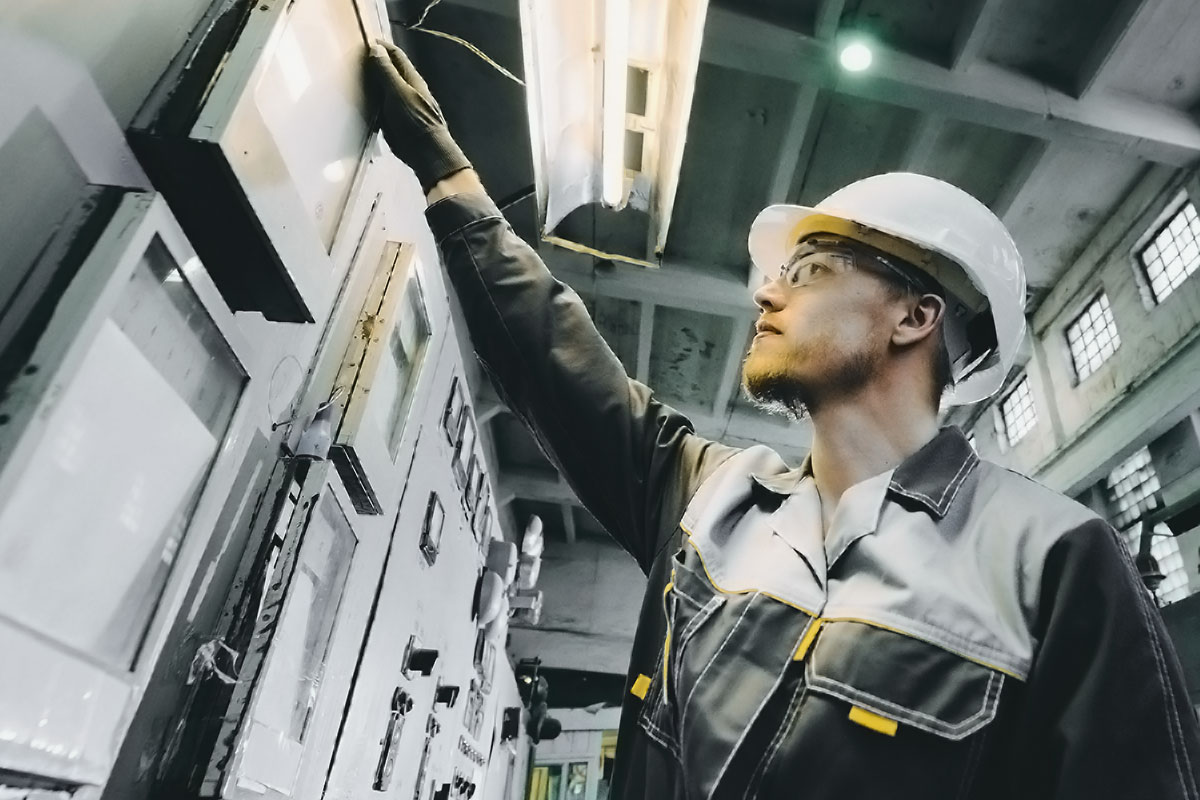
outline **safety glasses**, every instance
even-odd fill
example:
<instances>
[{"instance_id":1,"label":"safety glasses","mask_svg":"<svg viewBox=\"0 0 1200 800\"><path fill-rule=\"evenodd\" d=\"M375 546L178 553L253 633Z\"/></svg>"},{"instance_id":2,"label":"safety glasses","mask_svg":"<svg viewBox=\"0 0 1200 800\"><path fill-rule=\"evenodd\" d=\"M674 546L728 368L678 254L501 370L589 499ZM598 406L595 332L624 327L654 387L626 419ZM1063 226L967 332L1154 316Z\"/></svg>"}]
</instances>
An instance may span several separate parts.
<instances>
[{"instance_id":1,"label":"safety glasses","mask_svg":"<svg viewBox=\"0 0 1200 800\"><path fill-rule=\"evenodd\" d=\"M789 288L799 288L810 285L825 276L839 274L858 269L870 271L897 279L920 294L937 292L936 288L924 285L906 270L878 254L860 252L842 244L814 239L808 239L797 245L789 259L780 268L779 277Z\"/></svg>"}]
</instances>

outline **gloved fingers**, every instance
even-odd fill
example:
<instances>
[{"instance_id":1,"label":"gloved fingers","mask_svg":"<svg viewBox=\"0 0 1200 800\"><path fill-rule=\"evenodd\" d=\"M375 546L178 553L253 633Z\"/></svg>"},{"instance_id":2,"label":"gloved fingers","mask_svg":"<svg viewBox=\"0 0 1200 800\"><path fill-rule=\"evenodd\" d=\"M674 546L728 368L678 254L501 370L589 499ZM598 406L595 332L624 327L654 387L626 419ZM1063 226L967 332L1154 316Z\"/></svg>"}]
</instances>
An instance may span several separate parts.
<instances>
[{"instance_id":1,"label":"gloved fingers","mask_svg":"<svg viewBox=\"0 0 1200 800\"><path fill-rule=\"evenodd\" d=\"M407 101L415 92L414 88L407 83L395 66L386 50L379 45L375 45L369 51L367 63L368 72L374 82L381 88L390 88L401 95Z\"/></svg>"},{"instance_id":2,"label":"gloved fingers","mask_svg":"<svg viewBox=\"0 0 1200 800\"><path fill-rule=\"evenodd\" d=\"M432 102L433 98L427 84L403 50L388 42L380 42L401 77L428 100Z\"/></svg>"}]
</instances>

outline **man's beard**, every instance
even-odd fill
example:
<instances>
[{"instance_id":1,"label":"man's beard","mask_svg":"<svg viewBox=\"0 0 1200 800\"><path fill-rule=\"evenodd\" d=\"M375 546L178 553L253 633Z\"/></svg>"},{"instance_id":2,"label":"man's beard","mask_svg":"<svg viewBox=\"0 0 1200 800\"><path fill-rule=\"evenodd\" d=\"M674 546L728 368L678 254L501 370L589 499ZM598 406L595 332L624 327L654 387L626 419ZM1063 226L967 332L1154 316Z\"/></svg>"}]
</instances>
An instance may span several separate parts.
<instances>
[{"instance_id":1,"label":"man's beard","mask_svg":"<svg viewBox=\"0 0 1200 800\"><path fill-rule=\"evenodd\" d=\"M809 414L805 386L791 373L777 369L759 370L752 373L746 373L744 362L743 367L743 380L740 387L743 396L751 402L754 407L767 413L782 416L794 421L804 420Z\"/></svg>"},{"instance_id":2,"label":"man's beard","mask_svg":"<svg viewBox=\"0 0 1200 800\"><path fill-rule=\"evenodd\" d=\"M782 368L775 362L767 369L757 369L751 373L746 370L749 354L743 363L741 392L755 407L768 413L783 416L793 421L801 421L809 416L821 400L834 398L854 391L866 384L875 372L875 363L870 354L859 351L821 376L820 386L813 386L803 380L792 371Z\"/></svg>"}]
</instances>

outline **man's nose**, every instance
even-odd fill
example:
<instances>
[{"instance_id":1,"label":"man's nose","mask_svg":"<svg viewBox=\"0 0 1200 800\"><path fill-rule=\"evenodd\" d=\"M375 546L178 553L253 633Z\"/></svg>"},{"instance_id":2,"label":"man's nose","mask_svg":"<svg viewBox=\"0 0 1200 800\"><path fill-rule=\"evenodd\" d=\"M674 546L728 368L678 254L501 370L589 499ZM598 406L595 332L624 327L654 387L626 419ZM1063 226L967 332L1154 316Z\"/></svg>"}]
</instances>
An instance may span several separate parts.
<instances>
[{"instance_id":1,"label":"man's nose","mask_svg":"<svg viewBox=\"0 0 1200 800\"><path fill-rule=\"evenodd\" d=\"M767 279L753 294L753 301L764 312L778 310L781 306L780 281L776 279Z\"/></svg>"}]
</instances>

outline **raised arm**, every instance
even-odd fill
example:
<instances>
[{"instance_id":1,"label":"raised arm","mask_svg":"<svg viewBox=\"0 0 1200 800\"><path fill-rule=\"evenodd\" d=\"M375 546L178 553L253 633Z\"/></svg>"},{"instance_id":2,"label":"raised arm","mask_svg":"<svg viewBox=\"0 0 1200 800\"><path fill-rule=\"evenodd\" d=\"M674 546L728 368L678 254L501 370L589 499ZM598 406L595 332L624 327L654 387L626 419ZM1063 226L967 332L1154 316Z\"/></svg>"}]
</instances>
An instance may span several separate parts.
<instances>
[{"instance_id":1,"label":"raised arm","mask_svg":"<svg viewBox=\"0 0 1200 800\"><path fill-rule=\"evenodd\" d=\"M595 327L578 295L567 285L555 279L531 247L516 235L486 193L448 132L429 90L399 49L373 49L369 67L380 87L384 136L395 153L415 171L429 197L428 221L442 252L444 264L463 311L476 354L508 408L521 418L588 510L647 571L674 531L686 504L697 487L734 449L697 437L688 418L656 400L647 386L630 379Z\"/></svg>"}]
</instances>

